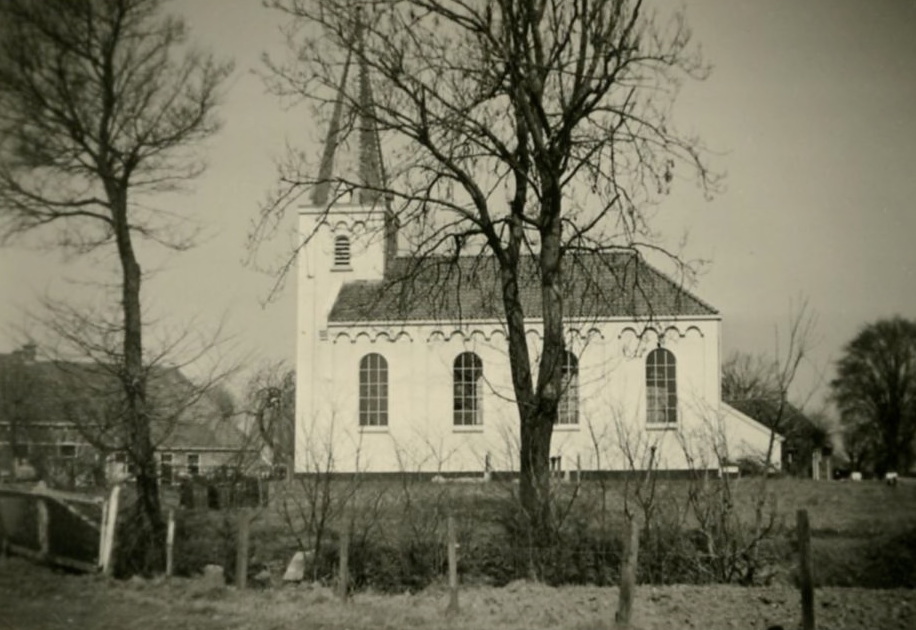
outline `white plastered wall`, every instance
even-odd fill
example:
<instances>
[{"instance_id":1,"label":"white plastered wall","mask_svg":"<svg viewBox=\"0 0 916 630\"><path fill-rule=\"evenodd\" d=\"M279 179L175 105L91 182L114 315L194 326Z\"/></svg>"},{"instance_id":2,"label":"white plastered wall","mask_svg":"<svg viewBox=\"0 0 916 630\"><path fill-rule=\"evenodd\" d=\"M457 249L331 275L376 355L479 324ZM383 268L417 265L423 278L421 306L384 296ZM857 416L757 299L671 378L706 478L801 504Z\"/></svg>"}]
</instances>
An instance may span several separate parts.
<instances>
[{"instance_id":1,"label":"white plastered wall","mask_svg":"<svg viewBox=\"0 0 916 630\"><path fill-rule=\"evenodd\" d=\"M502 326L495 322L470 322L459 328L430 323L378 327L331 322L319 351L323 368L315 386L308 389L317 394L309 403L312 415L299 414L298 469L301 473L320 462L326 467L331 452L335 471L482 473L487 457L495 470L517 470L518 414L513 398L505 336ZM659 468L682 469L692 466L714 467L718 464L709 438L710 428L720 426L718 318L695 318L650 325L621 321L567 323L569 347L579 357L579 425L555 427L551 455L561 457L562 469L613 470L648 466L650 456ZM679 409L678 425L667 429L649 428L645 421L645 355L660 343L676 356ZM468 350L479 354L484 366L483 425L457 428L452 420L452 368L455 357ZM368 353L379 353L387 360L389 379L389 423L387 427L360 427L358 421L358 368L360 359ZM540 335L534 325L528 336L532 359L539 357Z\"/></svg>"}]
</instances>

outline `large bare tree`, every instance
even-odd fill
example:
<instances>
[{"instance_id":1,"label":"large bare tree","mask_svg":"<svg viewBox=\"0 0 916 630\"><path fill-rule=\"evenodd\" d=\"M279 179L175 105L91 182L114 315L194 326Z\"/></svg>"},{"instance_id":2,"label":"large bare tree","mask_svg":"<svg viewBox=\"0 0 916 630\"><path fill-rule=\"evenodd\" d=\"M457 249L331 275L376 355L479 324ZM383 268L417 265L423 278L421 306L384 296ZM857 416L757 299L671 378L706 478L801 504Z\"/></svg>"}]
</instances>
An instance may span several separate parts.
<instances>
[{"instance_id":1,"label":"large bare tree","mask_svg":"<svg viewBox=\"0 0 916 630\"><path fill-rule=\"evenodd\" d=\"M123 319L119 376L124 395L122 421L137 468L138 516L145 541L140 550L148 569L162 563L164 538L147 399L141 304L141 272L134 237L150 238L169 247L184 248L189 242L175 221L176 213L155 211L138 201L144 195L172 191L197 176L204 167L197 145L217 131L219 124L214 116L223 83L232 67L188 47L186 27L181 20L164 14L160 0L10 0L0 3L0 219L5 239L46 227L55 231L61 245L83 252L114 244L120 266L120 302Z\"/></svg>"},{"instance_id":2,"label":"large bare tree","mask_svg":"<svg viewBox=\"0 0 916 630\"><path fill-rule=\"evenodd\" d=\"M678 171L711 192L717 179L707 166L699 140L676 132L669 110L683 78L705 78L707 71L680 12L654 16L639 0L410 0L383 2L276 0L270 4L289 15L290 63L268 60L270 86L281 96L305 100L326 111L343 106L353 114L332 139L338 145L374 129L381 134L386 175L382 182L317 170L315 163L293 157L281 167L280 186L263 209L253 237L258 242L281 213L316 185L340 195L369 190L396 220L418 266L456 262L459 254L480 254L497 266L515 397L520 419L520 499L534 532L545 532L550 522L548 456L562 388L561 372L565 353L563 279L580 255L657 245L649 225L650 208L670 187ZM536 369L524 335L535 316L543 326L543 345ZM341 74L352 63L362 87L369 83L376 98L366 101L365 90L339 93ZM522 293L534 287L537 315L527 311Z\"/></svg>"}]
</instances>

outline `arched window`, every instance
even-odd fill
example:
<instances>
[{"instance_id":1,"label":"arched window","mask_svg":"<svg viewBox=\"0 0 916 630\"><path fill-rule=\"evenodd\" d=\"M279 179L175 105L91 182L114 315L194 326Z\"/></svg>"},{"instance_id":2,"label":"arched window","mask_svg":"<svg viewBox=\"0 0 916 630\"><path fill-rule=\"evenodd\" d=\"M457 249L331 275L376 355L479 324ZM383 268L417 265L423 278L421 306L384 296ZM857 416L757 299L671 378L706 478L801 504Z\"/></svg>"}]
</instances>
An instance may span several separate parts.
<instances>
[{"instance_id":1,"label":"arched window","mask_svg":"<svg viewBox=\"0 0 916 630\"><path fill-rule=\"evenodd\" d=\"M349 237L341 235L334 238L334 267L349 267L351 258L350 244Z\"/></svg>"},{"instance_id":2,"label":"arched window","mask_svg":"<svg viewBox=\"0 0 916 630\"><path fill-rule=\"evenodd\" d=\"M676 423L677 416L676 362L673 353L663 348L658 348L649 353L646 360L647 416L648 424L657 426Z\"/></svg>"},{"instance_id":3,"label":"arched window","mask_svg":"<svg viewBox=\"0 0 916 630\"><path fill-rule=\"evenodd\" d=\"M382 355L375 353L365 355L360 361L359 370L359 426L388 426L388 367L386 359Z\"/></svg>"},{"instance_id":4,"label":"arched window","mask_svg":"<svg viewBox=\"0 0 916 630\"><path fill-rule=\"evenodd\" d=\"M579 423L579 385L578 360L574 354L567 351L564 358L564 362L561 368L561 396L559 402L557 424L564 425L574 425Z\"/></svg>"},{"instance_id":5,"label":"arched window","mask_svg":"<svg viewBox=\"0 0 916 630\"><path fill-rule=\"evenodd\" d=\"M453 374L453 418L455 426L469 426L482 424L482 391L483 365L481 359L475 354L471 352L466 352L459 355L454 361Z\"/></svg>"}]
</instances>

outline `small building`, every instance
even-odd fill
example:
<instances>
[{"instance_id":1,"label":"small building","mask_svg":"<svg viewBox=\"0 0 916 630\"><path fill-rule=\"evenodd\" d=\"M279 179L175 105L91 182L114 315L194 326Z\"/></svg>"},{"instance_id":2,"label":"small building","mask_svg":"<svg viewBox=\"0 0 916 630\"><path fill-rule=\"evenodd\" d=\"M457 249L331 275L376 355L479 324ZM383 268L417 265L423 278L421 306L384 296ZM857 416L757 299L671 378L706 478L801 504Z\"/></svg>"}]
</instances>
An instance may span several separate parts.
<instances>
[{"instance_id":1,"label":"small building","mask_svg":"<svg viewBox=\"0 0 916 630\"><path fill-rule=\"evenodd\" d=\"M95 485L130 478L133 469L127 449L123 425L119 423L120 384L111 366L85 362L38 360L33 343L14 352L0 355L0 475L9 478L41 478L62 486ZM173 483L183 476L204 475L221 468L243 466L260 458L258 447L241 432L219 407L208 391L197 387L176 368L156 367L148 371L147 389L153 415L151 430L163 483Z\"/></svg>"},{"instance_id":2,"label":"small building","mask_svg":"<svg viewBox=\"0 0 916 630\"><path fill-rule=\"evenodd\" d=\"M807 478L828 480L832 478L832 461L833 451L828 431L824 429L789 402L775 399L757 397L740 400L729 400L728 404L765 426L773 430L783 438L782 448L778 453L774 451L773 460L780 462L782 471L790 475Z\"/></svg>"}]
</instances>

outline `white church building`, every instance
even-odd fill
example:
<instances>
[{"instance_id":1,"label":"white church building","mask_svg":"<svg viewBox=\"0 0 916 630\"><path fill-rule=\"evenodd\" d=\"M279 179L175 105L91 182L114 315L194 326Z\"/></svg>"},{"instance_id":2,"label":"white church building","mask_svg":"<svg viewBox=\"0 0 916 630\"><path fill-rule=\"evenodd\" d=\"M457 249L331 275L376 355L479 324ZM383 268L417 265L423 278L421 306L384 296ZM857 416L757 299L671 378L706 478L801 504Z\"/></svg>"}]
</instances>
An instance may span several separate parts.
<instances>
[{"instance_id":1,"label":"white church building","mask_svg":"<svg viewBox=\"0 0 916 630\"><path fill-rule=\"evenodd\" d=\"M421 473L466 476L518 471L519 417L514 399L497 265L485 256L416 259L398 249L397 225L388 216L384 199L370 190L383 182L382 151L373 125L364 119L350 146L338 141L345 101L342 97L332 116L317 179L309 204L299 208L299 229L302 242L298 264L297 370L295 472ZM665 470L716 469L747 457L780 462L781 436L720 401L721 316L714 308L631 252L583 255L564 258L566 360L563 371L564 392L551 443L551 468L588 474L654 467ZM536 371L541 337L539 291L532 270L530 291L523 288L529 350ZM345 168L347 177L370 185L340 200L332 183ZM372 104L367 73L362 68L354 81L360 102Z\"/></svg>"}]
</instances>

